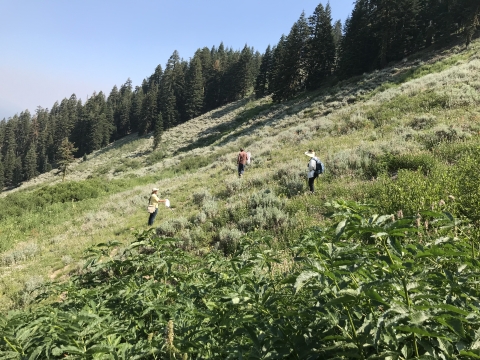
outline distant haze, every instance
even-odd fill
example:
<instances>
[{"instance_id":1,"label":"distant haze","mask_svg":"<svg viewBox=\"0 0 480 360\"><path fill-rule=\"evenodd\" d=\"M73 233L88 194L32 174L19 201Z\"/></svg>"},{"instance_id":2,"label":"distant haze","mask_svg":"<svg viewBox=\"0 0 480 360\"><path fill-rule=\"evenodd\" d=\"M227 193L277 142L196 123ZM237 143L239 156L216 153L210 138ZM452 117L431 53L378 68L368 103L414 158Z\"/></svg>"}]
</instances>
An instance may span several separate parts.
<instances>
[{"instance_id":1,"label":"distant haze","mask_svg":"<svg viewBox=\"0 0 480 360\"><path fill-rule=\"evenodd\" d=\"M283 33L288 34L291 27L303 11L309 17L320 1L306 0L271 0L231 2L223 0L131 1L120 0L114 1L75 0L65 1L43 0L17 0L13 1L0 1L0 88L0 119L7 118L27 109L34 114L36 107L51 108L54 103L75 94L84 101L91 93L102 91L108 95L114 85L120 86L130 77L134 86L140 85L143 79L152 74L158 64L164 65L174 50L178 50L182 58L189 59L198 48L217 46L222 42L225 46L240 50L246 43L262 53L268 45L275 45ZM332 19L344 22L353 9L353 0L334 0L330 2L332 9Z\"/></svg>"}]
</instances>

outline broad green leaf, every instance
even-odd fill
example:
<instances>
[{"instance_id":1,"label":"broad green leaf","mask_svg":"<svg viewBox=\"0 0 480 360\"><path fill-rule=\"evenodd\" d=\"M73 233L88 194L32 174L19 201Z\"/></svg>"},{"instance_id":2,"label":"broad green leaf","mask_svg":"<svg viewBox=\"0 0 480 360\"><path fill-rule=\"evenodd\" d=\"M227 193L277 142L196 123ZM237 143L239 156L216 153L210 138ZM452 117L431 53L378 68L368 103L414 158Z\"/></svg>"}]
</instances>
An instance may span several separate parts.
<instances>
[{"instance_id":1,"label":"broad green leaf","mask_svg":"<svg viewBox=\"0 0 480 360\"><path fill-rule=\"evenodd\" d=\"M460 319L452 317L448 316L450 317L443 317L437 318L437 321L443 324L448 327L463 339L466 337L465 330L464 330L462 321Z\"/></svg>"},{"instance_id":2,"label":"broad green leaf","mask_svg":"<svg viewBox=\"0 0 480 360\"><path fill-rule=\"evenodd\" d=\"M346 224L347 220L348 219L345 219L338 223L336 230L335 231L335 235L337 239L342 235L345 229Z\"/></svg>"},{"instance_id":3,"label":"broad green leaf","mask_svg":"<svg viewBox=\"0 0 480 360\"><path fill-rule=\"evenodd\" d=\"M366 296L372 300L373 300L382 304L385 305L389 306L389 303L384 300L374 289L370 288L371 289L367 289L363 292L365 296Z\"/></svg>"},{"instance_id":4,"label":"broad green leaf","mask_svg":"<svg viewBox=\"0 0 480 360\"><path fill-rule=\"evenodd\" d=\"M417 312L410 315L411 323L416 324L420 324L422 323L430 318L425 312Z\"/></svg>"},{"instance_id":5,"label":"broad green leaf","mask_svg":"<svg viewBox=\"0 0 480 360\"><path fill-rule=\"evenodd\" d=\"M457 313L465 316L469 315L469 312L467 311L452 305L448 304L437 304L436 307L442 309Z\"/></svg>"},{"instance_id":6,"label":"broad green leaf","mask_svg":"<svg viewBox=\"0 0 480 360\"><path fill-rule=\"evenodd\" d=\"M423 336L443 338L447 338L447 337L438 333L427 330L425 328L419 327L401 326L398 326L394 327L396 330L409 333L414 333Z\"/></svg>"},{"instance_id":7,"label":"broad green leaf","mask_svg":"<svg viewBox=\"0 0 480 360\"><path fill-rule=\"evenodd\" d=\"M318 273L310 271L304 271L306 272L302 272L297 278L295 282L294 289L295 287L295 292L298 293L305 284L312 278L318 276Z\"/></svg>"},{"instance_id":8,"label":"broad green leaf","mask_svg":"<svg viewBox=\"0 0 480 360\"><path fill-rule=\"evenodd\" d=\"M345 304L353 302L356 300L356 296L354 296L347 294L349 295L346 295L340 296L329 301L324 305L327 306L328 306L340 304Z\"/></svg>"},{"instance_id":9,"label":"broad green leaf","mask_svg":"<svg viewBox=\"0 0 480 360\"><path fill-rule=\"evenodd\" d=\"M466 357L468 359L480 359L480 353L474 353L476 352L462 350L459 354L462 357Z\"/></svg>"}]
</instances>

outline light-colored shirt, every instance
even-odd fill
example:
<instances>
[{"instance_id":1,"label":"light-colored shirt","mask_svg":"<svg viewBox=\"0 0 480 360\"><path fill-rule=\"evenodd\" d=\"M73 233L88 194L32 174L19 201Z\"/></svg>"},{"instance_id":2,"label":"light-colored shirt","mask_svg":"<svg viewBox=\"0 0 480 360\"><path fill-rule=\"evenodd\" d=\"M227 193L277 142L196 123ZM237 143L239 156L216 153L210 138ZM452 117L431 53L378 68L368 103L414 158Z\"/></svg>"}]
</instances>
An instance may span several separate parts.
<instances>
[{"instance_id":1,"label":"light-colored shirt","mask_svg":"<svg viewBox=\"0 0 480 360\"><path fill-rule=\"evenodd\" d=\"M315 176L316 164L316 158L312 157L309 162L308 165L308 175L307 173L308 178L313 178Z\"/></svg>"},{"instance_id":2,"label":"light-colored shirt","mask_svg":"<svg viewBox=\"0 0 480 360\"><path fill-rule=\"evenodd\" d=\"M157 207L158 209L158 204L160 201L159 197L155 194L151 194L149 201L149 205L154 205L156 209Z\"/></svg>"}]
</instances>

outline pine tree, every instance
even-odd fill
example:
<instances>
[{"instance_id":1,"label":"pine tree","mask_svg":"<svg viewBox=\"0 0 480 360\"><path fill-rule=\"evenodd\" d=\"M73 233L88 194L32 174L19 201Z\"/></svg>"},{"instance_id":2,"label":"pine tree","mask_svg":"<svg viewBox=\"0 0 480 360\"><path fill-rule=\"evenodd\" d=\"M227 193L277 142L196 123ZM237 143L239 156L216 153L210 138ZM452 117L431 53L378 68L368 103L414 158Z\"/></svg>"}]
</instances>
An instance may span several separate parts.
<instances>
[{"instance_id":1,"label":"pine tree","mask_svg":"<svg viewBox=\"0 0 480 360\"><path fill-rule=\"evenodd\" d=\"M61 143L58 149L57 158L57 162L59 166L60 171L62 174L62 183L65 179L68 166L75 160L73 154L77 150L71 142L69 142L68 138L64 138Z\"/></svg>"},{"instance_id":2,"label":"pine tree","mask_svg":"<svg viewBox=\"0 0 480 360\"><path fill-rule=\"evenodd\" d=\"M342 25L340 20L338 20L334 23L333 30L333 37L335 48L334 72L335 74L337 70L339 62L341 46L342 36L343 38L342 29Z\"/></svg>"},{"instance_id":3,"label":"pine tree","mask_svg":"<svg viewBox=\"0 0 480 360\"><path fill-rule=\"evenodd\" d=\"M154 128L155 124L158 120L158 116L159 112L157 108L157 99L158 85L152 83L152 86L144 98L142 106L141 120L139 124L139 135L145 134L149 132Z\"/></svg>"},{"instance_id":4,"label":"pine tree","mask_svg":"<svg viewBox=\"0 0 480 360\"><path fill-rule=\"evenodd\" d=\"M204 97L204 89L202 69L202 65L200 55L198 51L191 60L189 66L187 73L186 84L186 94L185 102L186 113L189 120L196 117L202 113Z\"/></svg>"},{"instance_id":5,"label":"pine tree","mask_svg":"<svg viewBox=\"0 0 480 360\"><path fill-rule=\"evenodd\" d=\"M118 90L117 85L114 85L108 96L107 101L107 106L109 110L107 116L109 122L115 124L115 128L113 132L113 139L117 139L121 137L120 132L120 113L118 109L120 102L120 94Z\"/></svg>"},{"instance_id":6,"label":"pine tree","mask_svg":"<svg viewBox=\"0 0 480 360\"><path fill-rule=\"evenodd\" d=\"M130 112L130 124L132 132L138 132L139 126L141 122L142 105L144 96L143 88L139 86L136 86L135 90L132 95L132 98Z\"/></svg>"},{"instance_id":7,"label":"pine tree","mask_svg":"<svg viewBox=\"0 0 480 360\"><path fill-rule=\"evenodd\" d=\"M154 142L153 146L154 150L157 149L161 141L161 139L163 132L163 121L161 113L159 113L155 122L154 127Z\"/></svg>"},{"instance_id":8,"label":"pine tree","mask_svg":"<svg viewBox=\"0 0 480 360\"><path fill-rule=\"evenodd\" d=\"M283 34L278 43L272 50L272 61L271 70L268 76L269 92L274 93L277 89L281 87L282 79L283 75L281 71L281 67L285 56L285 51L286 39Z\"/></svg>"},{"instance_id":9,"label":"pine tree","mask_svg":"<svg viewBox=\"0 0 480 360\"><path fill-rule=\"evenodd\" d=\"M17 154L16 156L17 146L15 136L16 117L12 118L6 123L5 130L4 140L2 148L1 148L3 156L3 162L4 180L7 185L12 185L14 182L14 176L15 168L17 160Z\"/></svg>"},{"instance_id":10,"label":"pine tree","mask_svg":"<svg viewBox=\"0 0 480 360\"><path fill-rule=\"evenodd\" d=\"M118 109L118 122L116 125L116 130L120 137L125 136L131 132L130 115L130 111L132 103L132 82L129 77L126 82L121 86L120 91L120 103Z\"/></svg>"},{"instance_id":11,"label":"pine tree","mask_svg":"<svg viewBox=\"0 0 480 360\"><path fill-rule=\"evenodd\" d=\"M462 16L463 29L463 33L465 38L465 42L466 48L468 48L478 27L480 27L480 5L477 0L464 0L461 5L459 12Z\"/></svg>"},{"instance_id":12,"label":"pine tree","mask_svg":"<svg viewBox=\"0 0 480 360\"><path fill-rule=\"evenodd\" d=\"M350 17L346 20L345 25L344 35L342 39L339 66L339 73L342 78L347 78L370 70L376 67L379 51L377 42L373 41L374 37L371 25L371 7L368 0L357 0L357 1Z\"/></svg>"},{"instance_id":13,"label":"pine tree","mask_svg":"<svg viewBox=\"0 0 480 360\"><path fill-rule=\"evenodd\" d=\"M245 97L247 93L253 84L253 79L254 71L252 66L253 60L253 53L252 49L245 45L241 52L237 63L235 67L235 77L234 81L235 85L235 93L234 98L239 99Z\"/></svg>"},{"instance_id":14,"label":"pine tree","mask_svg":"<svg viewBox=\"0 0 480 360\"><path fill-rule=\"evenodd\" d=\"M32 141L25 157L23 172L26 180L29 180L33 178L38 175L37 168L37 162L36 143Z\"/></svg>"},{"instance_id":15,"label":"pine tree","mask_svg":"<svg viewBox=\"0 0 480 360\"><path fill-rule=\"evenodd\" d=\"M24 177L23 175L22 162L20 157L18 155L15 160L15 162L13 174L12 178L11 183L13 186L18 186L22 182Z\"/></svg>"},{"instance_id":16,"label":"pine tree","mask_svg":"<svg viewBox=\"0 0 480 360\"><path fill-rule=\"evenodd\" d=\"M308 70L307 87L311 89L319 87L324 80L332 73L334 66L336 51L333 31L330 6L328 3L325 9L321 3L316 8L313 15L309 19L309 27L311 36L308 43Z\"/></svg>"},{"instance_id":17,"label":"pine tree","mask_svg":"<svg viewBox=\"0 0 480 360\"><path fill-rule=\"evenodd\" d=\"M204 97L205 109L207 111L211 110L219 106L221 102L222 84L222 79L225 69L225 55L224 46L222 42L217 49L213 46L211 50L211 63L212 61L211 70L209 76L206 82L205 95Z\"/></svg>"},{"instance_id":18,"label":"pine tree","mask_svg":"<svg viewBox=\"0 0 480 360\"><path fill-rule=\"evenodd\" d=\"M180 92L184 89L180 89L181 82L176 79L179 74L175 69L179 67L180 59L177 51L176 50L168 60L158 91L159 91L158 97L159 99L160 111L162 115L164 125L164 129L170 128L180 123L180 116L177 105L177 92Z\"/></svg>"},{"instance_id":19,"label":"pine tree","mask_svg":"<svg viewBox=\"0 0 480 360\"><path fill-rule=\"evenodd\" d=\"M280 76L277 81L273 95L273 101L281 101L291 98L305 88L305 84L307 72L307 63L308 59L307 46L310 31L304 14L303 12L298 21L293 26L289 34L286 39L283 58L280 64L278 72Z\"/></svg>"},{"instance_id":20,"label":"pine tree","mask_svg":"<svg viewBox=\"0 0 480 360\"><path fill-rule=\"evenodd\" d=\"M269 94L269 82L268 82L270 75L272 64L272 50L269 44L262 58L259 70L259 74L257 75L254 89L256 98L260 98L268 94Z\"/></svg>"},{"instance_id":21,"label":"pine tree","mask_svg":"<svg viewBox=\"0 0 480 360\"><path fill-rule=\"evenodd\" d=\"M1 154L0 157L0 191L1 193L5 184L4 172L3 163L1 159Z\"/></svg>"}]
</instances>

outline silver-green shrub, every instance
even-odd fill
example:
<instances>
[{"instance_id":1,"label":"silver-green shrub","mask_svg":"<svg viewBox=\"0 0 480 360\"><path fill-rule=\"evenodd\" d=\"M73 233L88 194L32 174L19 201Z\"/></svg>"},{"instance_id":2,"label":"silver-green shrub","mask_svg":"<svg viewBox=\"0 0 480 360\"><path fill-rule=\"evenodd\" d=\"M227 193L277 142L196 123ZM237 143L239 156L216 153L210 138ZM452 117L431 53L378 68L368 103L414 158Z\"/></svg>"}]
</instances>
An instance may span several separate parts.
<instances>
[{"instance_id":1,"label":"silver-green shrub","mask_svg":"<svg viewBox=\"0 0 480 360\"><path fill-rule=\"evenodd\" d=\"M176 231L176 230L172 223L168 221L167 221L165 222L164 222L156 229L157 235L161 236L172 237L175 235Z\"/></svg>"},{"instance_id":2,"label":"silver-green shrub","mask_svg":"<svg viewBox=\"0 0 480 360\"><path fill-rule=\"evenodd\" d=\"M219 235L220 245L226 254L232 254L236 249L239 241L242 236L242 232L236 228L227 228L225 227L220 230Z\"/></svg>"},{"instance_id":3,"label":"silver-green shrub","mask_svg":"<svg viewBox=\"0 0 480 360\"><path fill-rule=\"evenodd\" d=\"M226 190L226 194L229 196L235 195L235 194L239 192L242 188L243 182L242 184L242 179L238 178L236 178L234 179L225 181Z\"/></svg>"},{"instance_id":4,"label":"silver-green shrub","mask_svg":"<svg viewBox=\"0 0 480 360\"><path fill-rule=\"evenodd\" d=\"M202 212L209 218L211 218L215 217L218 213L219 209L218 208L218 204L215 200L212 199L204 201L202 208Z\"/></svg>"},{"instance_id":5,"label":"silver-green shrub","mask_svg":"<svg viewBox=\"0 0 480 360\"><path fill-rule=\"evenodd\" d=\"M212 196L208 190L204 189L203 190L196 192L193 195L193 203L200 206L204 203L204 201L212 199Z\"/></svg>"},{"instance_id":6,"label":"silver-green shrub","mask_svg":"<svg viewBox=\"0 0 480 360\"><path fill-rule=\"evenodd\" d=\"M278 198L271 190L267 189L266 190L257 192L251 195L248 201L248 206L250 209L263 208L272 207L276 207L280 208L284 206L286 200Z\"/></svg>"},{"instance_id":7,"label":"silver-green shrub","mask_svg":"<svg viewBox=\"0 0 480 360\"><path fill-rule=\"evenodd\" d=\"M195 222L202 224L206 222L207 218L207 215L202 211L197 214L195 218Z\"/></svg>"}]
</instances>

